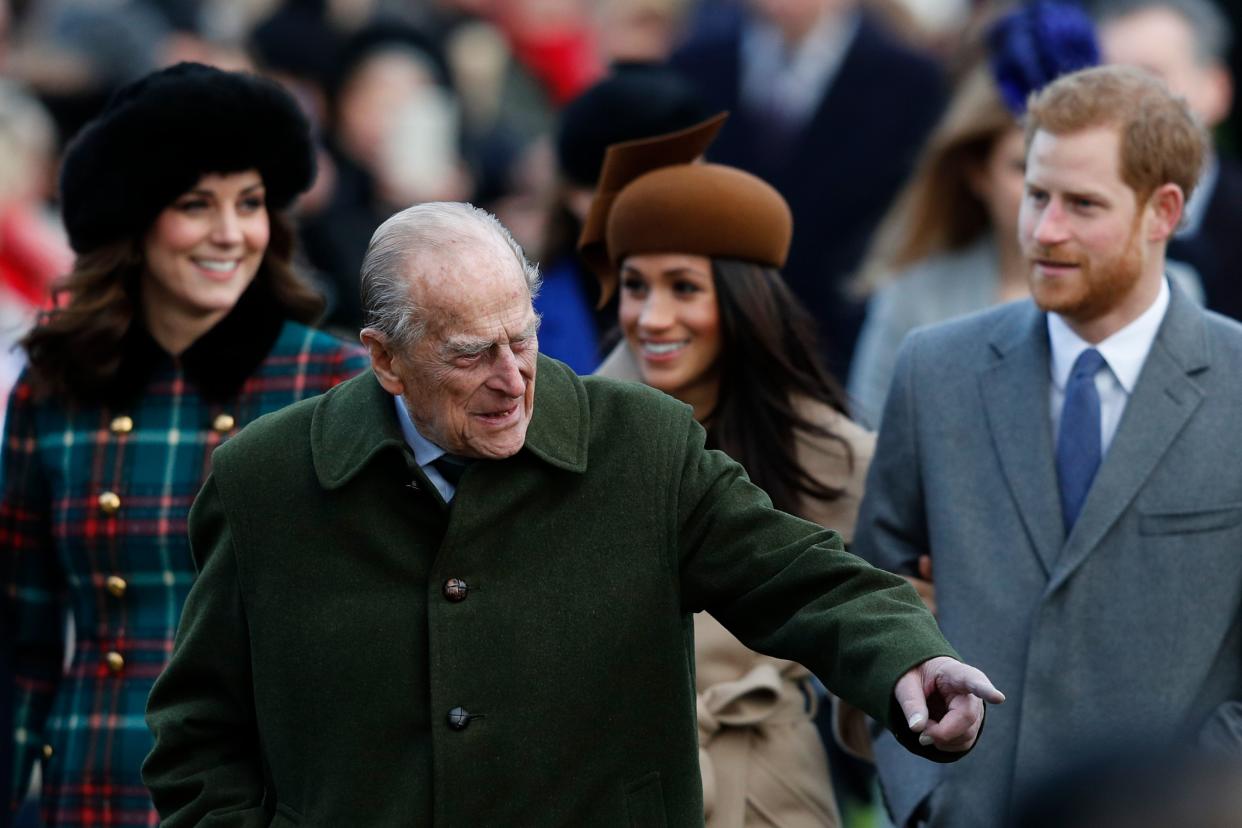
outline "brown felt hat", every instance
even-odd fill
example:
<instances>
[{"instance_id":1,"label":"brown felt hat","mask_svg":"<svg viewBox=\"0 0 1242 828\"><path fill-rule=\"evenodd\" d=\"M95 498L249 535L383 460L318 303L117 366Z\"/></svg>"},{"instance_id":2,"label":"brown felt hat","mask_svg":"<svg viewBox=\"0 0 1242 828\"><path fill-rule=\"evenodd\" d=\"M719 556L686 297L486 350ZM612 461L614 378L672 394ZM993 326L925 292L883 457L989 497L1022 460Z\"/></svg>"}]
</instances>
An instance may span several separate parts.
<instances>
[{"instance_id":1,"label":"brown felt hat","mask_svg":"<svg viewBox=\"0 0 1242 828\"><path fill-rule=\"evenodd\" d=\"M601 307L615 291L618 267L627 254L669 252L739 259L778 268L785 262L792 234L792 215L786 202L774 188L749 173L723 165L694 163L714 138L726 116L724 112L696 126L667 135L621 143L608 148L599 188L579 241L579 251L601 281Z\"/></svg>"}]
</instances>

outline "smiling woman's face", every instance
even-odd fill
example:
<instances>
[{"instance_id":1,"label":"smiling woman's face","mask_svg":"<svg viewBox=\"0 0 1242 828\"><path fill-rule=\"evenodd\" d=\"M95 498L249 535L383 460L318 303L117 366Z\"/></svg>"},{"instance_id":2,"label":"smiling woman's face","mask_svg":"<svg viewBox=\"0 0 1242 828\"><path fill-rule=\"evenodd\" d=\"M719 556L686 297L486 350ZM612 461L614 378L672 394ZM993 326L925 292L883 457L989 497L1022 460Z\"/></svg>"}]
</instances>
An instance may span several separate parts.
<instances>
[{"instance_id":1,"label":"smiling woman's face","mask_svg":"<svg viewBox=\"0 0 1242 828\"><path fill-rule=\"evenodd\" d=\"M212 324L227 315L256 276L269 241L270 227L262 178L257 171L206 175L159 214L144 240L145 269L142 288L144 312L157 320L186 320L193 324Z\"/></svg>"},{"instance_id":2,"label":"smiling woman's face","mask_svg":"<svg viewBox=\"0 0 1242 828\"><path fill-rule=\"evenodd\" d=\"M718 363L722 345L717 297L710 258L698 255L663 253L630 255L623 261L620 276L620 324L630 349L636 359L644 382L694 406L697 415L710 410L717 395L719 378Z\"/></svg>"}]
</instances>

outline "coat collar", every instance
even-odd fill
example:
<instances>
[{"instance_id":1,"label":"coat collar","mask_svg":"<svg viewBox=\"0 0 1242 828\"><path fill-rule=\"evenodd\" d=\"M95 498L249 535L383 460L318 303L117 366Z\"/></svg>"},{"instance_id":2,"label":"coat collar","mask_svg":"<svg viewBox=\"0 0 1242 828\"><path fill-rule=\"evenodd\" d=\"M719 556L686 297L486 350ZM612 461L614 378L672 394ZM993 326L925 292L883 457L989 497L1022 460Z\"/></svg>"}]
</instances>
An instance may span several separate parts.
<instances>
[{"instance_id":1,"label":"coat collar","mask_svg":"<svg viewBox=\"0 0 1242 828\"><path fill-rule=\"evenodd\" d=\"M266 286L257 281L248 288L228 315L197 340L177 358L170 357L152 337L142 322L142 310L137 309L133 322L122 343L122 361L109 395L113 403L120 406L131 404L140 396L151 376L161 364L178 360L186 377L206 400L221 402L233 398L275 345L285 320L285 313Z\"/></svg>"},{"instance_id":2,"label":"coat collar","mask_svg":"<svg viewBox=\"0 0 1242 828\"><path fill-rule=\"evenodd\" d=\"M1114 438L1088 494L1081 513L1060 554L1049 584L1050 592L1061 586L1100 544L1134 499L1202 402L1205 392L1199 375L1211 368L1209 336L1203 311L1180 290L1173 287L1169 308L1128 402Z\"/></svg>"},{"instance_id":3,"label":"coat collar","mask_svg":"<svg viewBox=\"0 0 1242 828\"><path fill-rule=\"evenodd\" d=\"M405 452L406 446L392 403L392 398L380 385L371 370L340 385L320 398L312 416L311 443L314 466L321 485L330 490L342 487L378 456L389 450ZM585 388L579 378L564 364L540 355L538 359L533 413L522 450L557 468L578 473L586 471L590 427L589 406Z\"/></svg>"},{"instance_id":4,"label":"coat collar","mask_svg":"<svg viewBox=\"0 0 1242 828\"><path fill-rule=\"evenodd\" d=\"M988 338L995 360L979 377L993 443L1035 549L1054 586L1062 583L1092 550L1132 500L1154 467L1199 403L1202 393L1193 377L1210 367L1211 358L1203 313L1175 284L1171 284L1170 304L1109 451L1071 537L1065 537L1059 503L1048 404L1050 369L1046 316L1028 299L1003 316Z\"/></svg>"}]
</instances>

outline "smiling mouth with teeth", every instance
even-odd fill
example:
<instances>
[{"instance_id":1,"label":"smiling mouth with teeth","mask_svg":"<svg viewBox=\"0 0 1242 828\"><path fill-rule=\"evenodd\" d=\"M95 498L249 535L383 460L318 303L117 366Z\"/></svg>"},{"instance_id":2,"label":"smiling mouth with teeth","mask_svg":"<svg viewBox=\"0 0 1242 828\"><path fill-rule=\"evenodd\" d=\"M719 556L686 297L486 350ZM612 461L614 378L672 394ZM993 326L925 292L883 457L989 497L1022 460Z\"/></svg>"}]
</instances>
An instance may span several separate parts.
<instances>
[{"instance_id":1,"label":"smiling mouth with teeth","mask_svg":"<svg viewBox=\"0 0 1242 828\"><path fill-rule=\"evenodd\" d=\"M679 342L663 343L647 342L643 343L643 348L646 352L657 355L669 354L688 345L687 341L677 341Z\"/></svg>"},{"instance_id":2,"label":"smiling mouth with teeth","mask_svg":"<svg viewBox=\"0 0 1242 828\"><path fill-rule=\"evenodd\" d=\"M212 260L195 260L195 264L204 269L216 272L230 272L236 268L238 264L237 260L222 261Z\"/></svg>"}]
</instances>

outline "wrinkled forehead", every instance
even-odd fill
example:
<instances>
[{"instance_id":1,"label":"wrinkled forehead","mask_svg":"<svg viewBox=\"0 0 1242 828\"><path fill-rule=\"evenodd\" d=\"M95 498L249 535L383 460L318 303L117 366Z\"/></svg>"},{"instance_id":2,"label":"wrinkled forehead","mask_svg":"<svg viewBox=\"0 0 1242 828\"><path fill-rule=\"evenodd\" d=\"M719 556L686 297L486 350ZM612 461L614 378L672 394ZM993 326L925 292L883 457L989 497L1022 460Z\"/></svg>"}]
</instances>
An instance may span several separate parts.
<instances>
[{"instance_id":1,"label":"wrinkled forehead","mask_svg":"<svg viewBox=\"0 0 1242 828\"><path fill-rule=\"evenodd\" d=\"M447 240L437 248L419 253L412 262L415 272L412 282L412 295L415 303L422 308L432 328L448 327L465 332L481 332L503 319L506 325L522 321L533 312L526 275L512 249L500 239L479 238Z\"/></svg>"},{"instance_id":2,"label":"wrinkled forehead","mask_svg":"<svg viewBox=\"0 0 1242 828\"><path fill-rule=\"evenodd\" d=\"M448 308L467 300L484 299L516 291L527 292L525 273L513 250L501 240L484 234L458 238L447 238L434 246L420 251L414 251L409 261L412 272L412 289L419 304L425 307L442 306Z\"/></svg>"}]
</instances>

